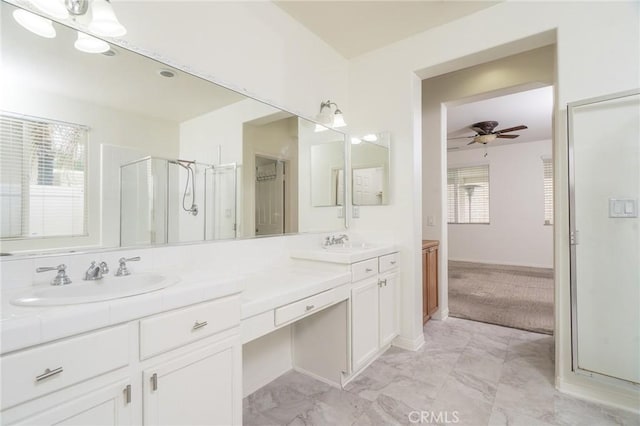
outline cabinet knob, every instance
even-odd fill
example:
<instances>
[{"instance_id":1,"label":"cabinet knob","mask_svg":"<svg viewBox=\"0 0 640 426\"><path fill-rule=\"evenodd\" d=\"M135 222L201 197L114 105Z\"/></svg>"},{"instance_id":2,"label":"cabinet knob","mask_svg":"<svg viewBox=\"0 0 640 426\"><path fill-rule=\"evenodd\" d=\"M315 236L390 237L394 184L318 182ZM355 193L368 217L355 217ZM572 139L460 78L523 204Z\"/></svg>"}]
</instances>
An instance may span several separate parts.
<instances>
[{"instance_id":1,"label":"cabinet knob","mask_svg":"<svg viewBox=\"0 0 640 426\"><path fill-rule=\"evenodd\" d=\"M370 268L366 268L365 271L366 272L371 272L374 270Z\"/></svg>"},{"instance_id":2,"label":"cabinet knob","mask_svg":"<svg viewBox=\"0 0 640 426\"><path fill-rule=\"evenodd\" d=\"M305 311L309 311L313 309L314 309L315 306L313 305L307 305L305 309L307 310Z\"/></svg>"}]
</instances>

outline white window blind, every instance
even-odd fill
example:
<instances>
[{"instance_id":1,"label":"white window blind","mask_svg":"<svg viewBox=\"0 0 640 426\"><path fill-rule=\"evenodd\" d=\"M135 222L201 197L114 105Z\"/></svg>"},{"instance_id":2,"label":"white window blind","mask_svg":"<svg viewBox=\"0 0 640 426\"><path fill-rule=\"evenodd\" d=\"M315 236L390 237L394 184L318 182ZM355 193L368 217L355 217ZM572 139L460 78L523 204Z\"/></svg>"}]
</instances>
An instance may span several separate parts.
<instances>
[{"instance_id":1,"label":"white window blind","mask_svg":"<svg viewBox=\"0 0 640 426\"><path fill-rule=\"evenodd\" d=\"M553 225L553 167L551 159L543 159L544 187L544 225Z\"/></svg>"},{"instance_id":2,"label":"white window blind","mask_svg":"<svg viewBox=\"0 0 640 426\"><path fill-rule=\"evenodd\" d=\"M457 224L466 224L471 223L488 224L490 220L489 215L489 165L480 166L453 168L448 169L447 191L448 199L448 223Z\"/></svg>"},{"instance_id":3,"label":"white window blind","mask_svg":"<svg viewBox=\"0 0 640 426\"><path fill-rule=\"evenodd\" d=\"M88 129L84 126L50 121L33 117L18 116L2 113L0 117L0 183L1 219L0 238L23 238L86 235L87 223L87 211L85 195L87 154L86 145Z\"/></svg>"}]
</instances>

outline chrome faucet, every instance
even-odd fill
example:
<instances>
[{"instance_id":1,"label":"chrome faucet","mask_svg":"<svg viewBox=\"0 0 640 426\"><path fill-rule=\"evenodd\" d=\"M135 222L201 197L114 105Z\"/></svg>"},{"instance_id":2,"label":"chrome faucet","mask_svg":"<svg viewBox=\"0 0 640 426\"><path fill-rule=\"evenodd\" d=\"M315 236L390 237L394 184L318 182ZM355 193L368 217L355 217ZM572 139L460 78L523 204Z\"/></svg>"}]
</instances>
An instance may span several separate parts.
<instances>
[{"instance_id":1,"label":"chrome faucet","mask_svg":"<svg viewBox=\"0 0 640 426\"><path fill-rule=\"evenodd\" d=\"M104 274L108 274L109 270L107 263L103 261L98 264L94 261L92 261L90 266L85 273L84 280L98 280L102 279Z\"/></svg>"},{"instance_id":2,"label":"chrome faucet","mask_svg":"<svg viewBox=\"0 0 640 426\"><path fill-rule=\"evenodd\" d=\"M349 239L348 235L344 234L341 234L337 236L334 235L325 237L324 246L325 247L327 247L340 244L345 244Z\"/></svg>"},{"instance_id":3,"label":"chrome faucet","mask_svg":"<svg viewBox=\"0 0 640 426\"><path fill-rule=\"evenodd\" d=\"M142 259L138 256L130 258L125 258L123 257L119 259L119 267L115 274L117 277L130 275L130 272L127 267L126 262L135 261L139 261Z\"/></svg>"},{"instance_id":4,"label":"chrome faucet","mask_svg":"<svg viewBox=\"0 0 640 426\"><path fill-rule=\"evenodd\" d=\"M56 270L57 272L56 278L55 276L50 283L50 284L55 286L64 285L70 284L72 282L70 278L66 275L66 264L61 264L55 267L38 267L36 270L37 273Z\"/></svg>"}]
</instances>

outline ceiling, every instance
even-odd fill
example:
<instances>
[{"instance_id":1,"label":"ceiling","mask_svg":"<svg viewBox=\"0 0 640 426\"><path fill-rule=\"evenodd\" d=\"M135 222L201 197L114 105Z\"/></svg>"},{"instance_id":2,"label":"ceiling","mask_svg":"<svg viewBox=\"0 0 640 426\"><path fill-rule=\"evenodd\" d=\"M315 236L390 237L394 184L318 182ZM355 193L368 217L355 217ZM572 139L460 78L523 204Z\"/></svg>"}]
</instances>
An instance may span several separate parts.
<instances>
[{"instance_id":1,"label":"ceiling","mask_svg":"<svg viewBox=\"0 0 640 426\"><path fill-rule=\"evenodd\" d=\"M515 143L519 144L529 142L552 139L553 86L539 88L467 103L447 108L447 132L448 138L452 138L464 136L472 136L477 133L468 127L474 123L485 121L497 121L499 124L496 130L512 127L523 124L529 128L511 133L521 135L515 139L497 139L485 146L505 145ZM476 143L471 145L467 145L472 139L464 139L448 140L448 150L483 148L485 145Z\"/></svg>"},{"instance_id":2,"label":"ceiling","mask_svg":"<svg viewBox=\"0 0 640 426\"><path fill-rule=\"evenodd\" d=\"M244 96L207 81L177 70L171 70L177 75L173 78L160 77L159 70L169 68L156 61L120 48L112 48L118 53L111 58L101 54L88 54L76 50L73 45L76 38L76 31L59 24L54 24L58 35L53 39L45 39L28 31L15 22L12 16L13 6L3 2L1 17L2 59L3 81L15 86L29 88L81 100L108 107L175 122L181 122L247 98ZM137 90L131 91L132 81Z\"/></svg>"},{"instance_id":3,"label":"ceiling","mask_svg":"<svg viewBox=\"0 0 640 426\"><path fill-rule=\"evenodd\" d=\"M493 6L501 1L420 0L416 1L348 1L314 0L309 1L291 0L274 0L275 4L318 36L347 59L354 57L474 13L478 11Z\"/></svg>"}]
</instances>

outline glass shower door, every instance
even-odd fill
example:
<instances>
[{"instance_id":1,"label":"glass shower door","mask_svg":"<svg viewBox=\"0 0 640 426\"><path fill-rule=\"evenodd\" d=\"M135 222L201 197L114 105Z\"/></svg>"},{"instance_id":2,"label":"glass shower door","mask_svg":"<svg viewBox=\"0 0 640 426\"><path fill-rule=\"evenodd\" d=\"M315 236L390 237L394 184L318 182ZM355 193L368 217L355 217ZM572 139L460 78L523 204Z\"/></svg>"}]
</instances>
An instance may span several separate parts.
<instances>
[{"instance_id":1,"label":"glass shower door","mask_svg":"<svg viewBox=\"0 0 640 426\"><path fill-rule=\"evenodd\" d=\"M573 368L577 372L607 376L633 383L640 383L640 274L640 229L638 215L638 200L640 196L640 92L634 91L570 104L568 109L570 146L571 194L571 280Z\"/></svg>"}]
</instances>

